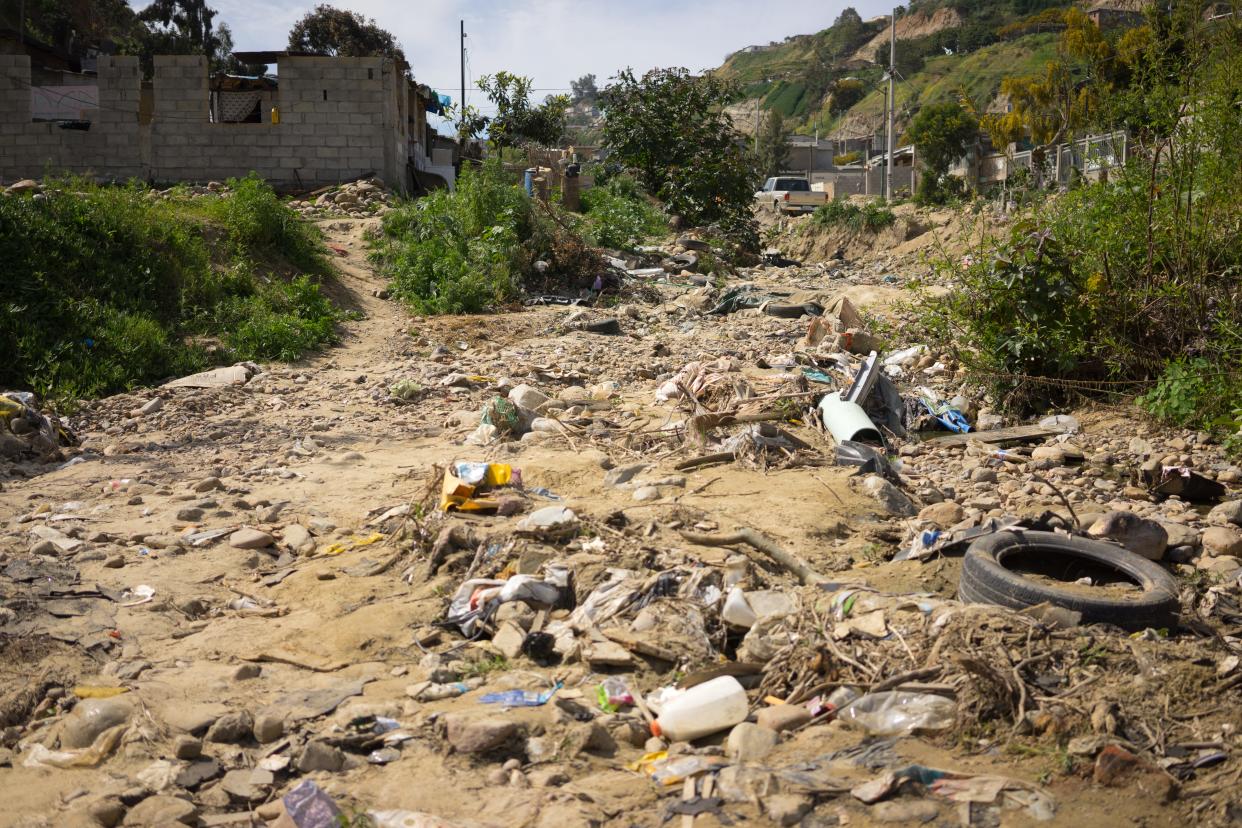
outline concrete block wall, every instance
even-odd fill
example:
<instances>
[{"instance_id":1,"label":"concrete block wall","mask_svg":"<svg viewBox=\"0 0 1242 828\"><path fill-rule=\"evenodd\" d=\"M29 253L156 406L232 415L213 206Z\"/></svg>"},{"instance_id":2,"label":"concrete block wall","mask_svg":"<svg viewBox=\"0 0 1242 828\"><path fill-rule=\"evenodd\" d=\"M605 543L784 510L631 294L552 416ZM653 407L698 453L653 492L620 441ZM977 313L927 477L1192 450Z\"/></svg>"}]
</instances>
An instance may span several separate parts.
<instances>
[{"instance_id":1,"label":"concrete block wall","mask_svg":"<svg viewBox=\"0 0 1242 828\"><path fill-rule=\"evenodd\" d=\"M337 183L369 173L379 174L391 187L404 187L407 128L397 97L405 92L405 81L392 61L381 58L285 58L280 61L277 100L281 123L273 125L265 112L263 123L210 123L207 63L203 56L156 56L151 123L140 124L141 85L137 58L101 58L99 64L100 110L89 131L62 130L55 125L30 122L30 70L27 56L0 56L0 178L38 177L47 172L72 172L104 179L142 178L160 182L216 180L256 172L277 186L310 187Z\"/></svg>"},{"instance_id":2,"label":"concrete block wall","mask_svg":"<svg viewBox=\"0 0 1242 828\"><path fill-rule=\"evenodd\" d=\"M53 173L76 173L103 180L120 180L143 175L142 151L138 123L139 78L137 58L100 58L100 80L99 109L92 118L90 130L66 130L53 123L36 123L31 120L30 62L27 55L0 55L0 178L7 181Z\"/></svg>"}]
</instances>

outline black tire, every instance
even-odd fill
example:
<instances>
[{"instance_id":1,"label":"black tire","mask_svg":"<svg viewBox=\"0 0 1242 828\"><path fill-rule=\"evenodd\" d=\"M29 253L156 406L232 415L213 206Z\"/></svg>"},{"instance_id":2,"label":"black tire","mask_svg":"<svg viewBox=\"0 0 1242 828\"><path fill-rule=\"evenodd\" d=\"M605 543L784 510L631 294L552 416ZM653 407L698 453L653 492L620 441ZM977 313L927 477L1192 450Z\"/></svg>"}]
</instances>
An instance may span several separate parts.
<instances>
[{"instance_id":1,"label":"black tire","mask_svg":"<svg viewBox=\"0 0 1242 828\"><path fill-rule=\"evenodd\" d=\"M1013 530L988 535L973 542L964 557L957 596L964 602L992 604L1018 610L1046 602L1081 613L1083 624L1107 623L1129 630L1177 627L1180 610L1177 585L1171 575L1157 564L1120 547L1097 541L1047 532ZM1031 552L1078 558L1119 572L1142 588L1138 596L1117 598L1094 597L1078 592L1042 585L1004 567L1005 559L1019 553Z\"/></svg>"}]
</instances>

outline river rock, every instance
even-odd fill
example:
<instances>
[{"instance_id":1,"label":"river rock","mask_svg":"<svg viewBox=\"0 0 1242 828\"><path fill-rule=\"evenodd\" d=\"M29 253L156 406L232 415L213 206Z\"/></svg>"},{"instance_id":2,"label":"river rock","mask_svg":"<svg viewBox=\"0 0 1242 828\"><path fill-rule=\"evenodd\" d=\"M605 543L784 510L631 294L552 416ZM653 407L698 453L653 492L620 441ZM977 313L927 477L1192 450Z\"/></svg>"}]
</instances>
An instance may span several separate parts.
<instances>
[{"instance_id":1,"label":"river rock","mask_svg":"<svg viewBox=\"0 0 1242 828\"><path fill-rule=\"evenodd\" d=\"M249 738L252 734L254 722L252 715L246 710L229 713L217 719L208 730L206 736L206 741L215 743L236 744Z\"/></svg>"},{"instance_id":2,"label":"river rock","mask_svg":"<svg viewBox=\"0 0 1242 828\"><path fill-rule=\"evenodd\" d=\"M1113 540L1136 554L1153 561L1161 560L1168 545L1168 533L1158 522L1142 518L1132 512L1114 511L1106 514L1093 524L1087 535L1094 538Z\"/></svg>"},{"instance_id":3,"label":"river rock","mask_svg":"<svg viewBox=\"0 0 1242 828\"><path fill-rule=\"evenodd\" d=\"M862 490L879 502L890 515L909 517L915 515L917 511L911 500L900 490L894 485L879 475L869 475L862 482Z\"/></svg>"},{"instance_id":4,"label":"river rock","mask_svg":"<svg viewBox=\"0 0 1242 828\"><path fill-rule=\"evenodd\" d=\"M1202 536L1202 546L1206 554L1210 556L1242 556L1242 532L1232 527L1213 526L1206 529Z\"/></svg>"},{"instance_id":5,"label":"river rock","mask_svg":"<svg viewBox=\"0 0 1242 828\"><path fill-rule=\"evenodd\" d=\"M164 795L156 795L144 799L129 810L123 822L124 826L138 828L166 828L175 824L196 825L198 821L198 809L193 803L176 797Z\"/></svg>"},{"instance_id":6,"label":"river rock","mask_svg":"<svg viewBox=\"0 0 1242 828\"><path fill-rule=\"evenodd\" d=\"M476 754L487 753L502 746L518 733L518 723L506 719L487 717L474 718L458 713L445 716L447 739L452 747L462 753Z\"/></svg>"},{"instance_id":7,"label":"river rock","mask_svg":"<svg viewBox=\"0 0 1242 828\"><path fill-rule=\"evenodd\" d=\"M962 521L966 515L962 506L952 501L943 501L928 506L921 510L918 516L919 520L931 522L942 529L946 529Z\"/></svg>"},{"instance_id":8,"label":"river rock","mask_svg":"<svg viewBox=\"0 0 1242 828\"><path fill-rule=\"evenodd\" d=\"M249 527L245 527L233 533L230 537L229 543L233 548L242 549L259 549L272 546L274 542L273 535Z\"/></svg>"},{"instance_id":9,"label":"river rock","mask_svg":"<svg viewBox=\"0 0 1242 828\"><path fill-rule=\"evenodd\" d=\"M730 759L739 762L756 762L762 759L775 748L779 741L779 736L775 730L742 721L731 730L726 743L726 752Z\"/></svg>"},{"instance_id":10,"label":"river rock","mask_svg":"<svg viewBox=\"0 0 1242 828\"><path fill-rule=\"evenodd\" d=\"M1207 517L1209 522L1228 523L1238 526L1242 526L1242 500L1235 500L1221 503L1212 508Z\"/></svg>"}]
</instances>

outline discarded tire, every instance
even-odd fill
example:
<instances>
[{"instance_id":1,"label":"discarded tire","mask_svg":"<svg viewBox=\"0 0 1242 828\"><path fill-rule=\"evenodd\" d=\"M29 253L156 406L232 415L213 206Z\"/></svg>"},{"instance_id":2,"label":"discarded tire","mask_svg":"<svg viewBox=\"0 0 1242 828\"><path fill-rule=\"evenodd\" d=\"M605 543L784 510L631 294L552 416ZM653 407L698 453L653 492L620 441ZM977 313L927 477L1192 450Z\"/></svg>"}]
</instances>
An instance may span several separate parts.
<instances>
[{"instance_id":1,"label":"discarded tire","mask_svg":"<svg viewBox=\"0 0 1242 828\"><path fill-rule=\"evenodd\" d=\"M988 603L1019 610L1045 602L1082 614L1082 623L1109 623L1128 630L1176 626L1180 610L1176 583L1172 576L1158 565L1123 548L1096 541L1048 532L1026 531L1006 531L980 538L970 546L964 558L958 591L959 599L969 603ZM1089 595L1090 590L1078 591L1043 585L1005 567L1006 561L1031 554L1075 558L1116 571L1138 586L1141 591L1132 596L1110 597Z\"/></svg>"}]
</instances>

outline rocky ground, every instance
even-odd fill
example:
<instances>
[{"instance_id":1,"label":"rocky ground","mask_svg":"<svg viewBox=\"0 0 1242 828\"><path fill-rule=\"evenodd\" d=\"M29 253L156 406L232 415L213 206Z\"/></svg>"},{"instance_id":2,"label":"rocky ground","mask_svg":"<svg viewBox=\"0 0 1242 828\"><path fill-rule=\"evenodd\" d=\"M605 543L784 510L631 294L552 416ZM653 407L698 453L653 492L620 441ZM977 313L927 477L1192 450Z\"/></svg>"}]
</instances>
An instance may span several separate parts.
<instances>
[{"instance_id":1,"label":"rocky ground","mask_svg":"<svg viewBox=\"0 0 1242 828\"><path fill-rule=\"evenodd\" d=\"M857 371L860 355L840 357L920 274L913 256L883 254L739 273L723 290L691 274L652 281L612 309L539 306L491 316L410 320L365 263L364 218L321 219L342 276L334 299L359 312L340 347L295 365L240 366L221 387L164 387L89 403L69 421L82 443L51 463L20 454L0 467L0 693L2 825L331 825L297 808L305 794L332 800L351 824L402 825L718 825L1027 824L1227 824L1242 817L1239 752L1242 515L1238 471L1204 435L1159 430L1124 409L1086 409L1002 450L983 432L958 444L894 440L894 479L835 464L833 444L811 414L816 398ZM962 555L914 543L930 531L959 532L1008 516L1118 541L1177 577L1182 623L1161 630L1078 623L1052 606L1021 612L955 601ZM689 686L730 674L747 686L751 720L688 743L654 738L647 717L671 685ZM983 427L1011 426L963 391L947 355L914 351L884 369L897 389L932 388ZM853 695L900 692L925 714L915 734L861 716L835 715ZM456 461L508 464L520 477L488 494L444 487ZM1152 492L1166 466L1191 469L1225 488L1212 504ZM1052 571L1033 562L1029 576L1123 597L1138 587L1095 571ZM769 305L710 315L730 288L747 280ZM842 321L820 328L806 316L770 313L814 301ZM489 604L491 582L524 586L540 599ZM738 588L752 616L741 624L722 621L722 601ZM919 345L917 332L892 320L903 345ZM462 606L491 613L445 623Z\"/></svg>"}]
</instances>

